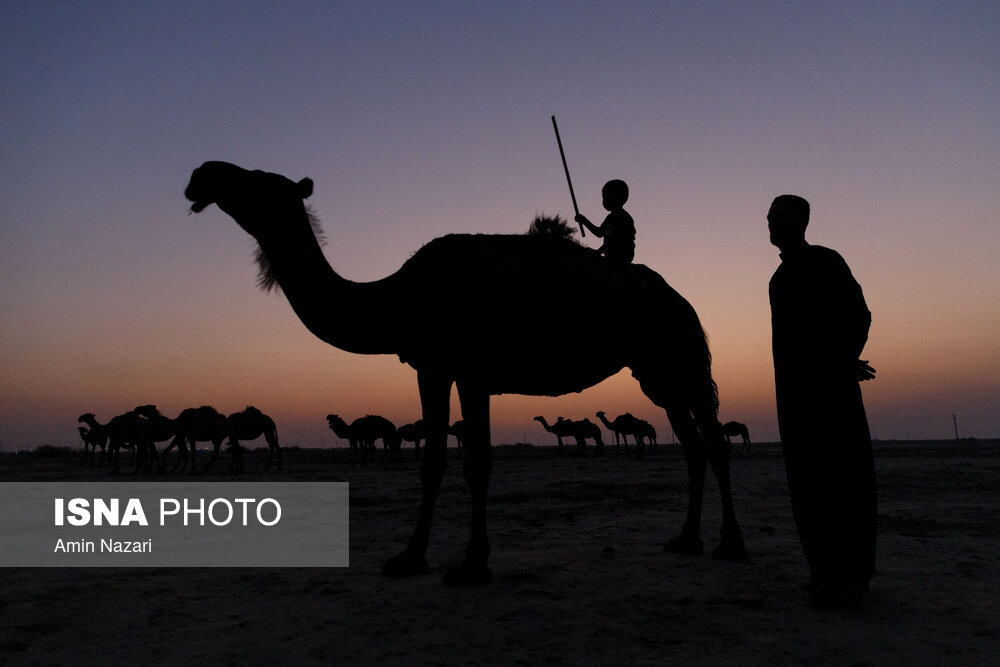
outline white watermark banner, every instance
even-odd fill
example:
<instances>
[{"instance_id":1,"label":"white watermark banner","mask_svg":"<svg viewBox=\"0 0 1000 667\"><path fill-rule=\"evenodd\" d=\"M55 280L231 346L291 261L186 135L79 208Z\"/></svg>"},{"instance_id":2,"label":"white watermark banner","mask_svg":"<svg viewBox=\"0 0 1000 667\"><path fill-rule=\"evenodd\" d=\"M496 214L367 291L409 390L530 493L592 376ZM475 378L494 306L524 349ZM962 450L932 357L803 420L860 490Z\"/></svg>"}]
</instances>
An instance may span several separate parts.
<instances>
[{"instance_id":1,"label":"white watermark banner","mask_svg":"<svg viewBox=\"0 0 1000 667\"><path fill-rule=\"evenodd\" d=\"M349 563L349 483L137 482L6 482L0 484L3 509L0 513L0 534L4 543L0 551L0 567L347 567Z\"/></svg>"}]
</instances>

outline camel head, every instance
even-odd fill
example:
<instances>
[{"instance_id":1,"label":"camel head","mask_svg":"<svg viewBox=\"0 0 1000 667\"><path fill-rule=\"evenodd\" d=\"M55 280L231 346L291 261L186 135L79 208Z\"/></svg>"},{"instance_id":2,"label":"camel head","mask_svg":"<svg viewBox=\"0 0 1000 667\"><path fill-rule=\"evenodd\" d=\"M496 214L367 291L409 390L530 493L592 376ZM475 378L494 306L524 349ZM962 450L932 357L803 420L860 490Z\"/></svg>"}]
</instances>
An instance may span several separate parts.
<instances>
[{"instance_id":1,"label":"camel head","mask_svg":"<svg viewBox=\"0 0 1000 667\"><path fill-rule=\"evenodd\" d=\"M96 418L94 413L84 413L78 418L78 422L87 422L91 420L95 420Z\"/></svg>"},{"instance_id":2,"label":"camel head","mask_svg":"<svg viewBox=\"0 0 1000 667\"><path fill-rule=\"evenodd\" d=\"M302 201L312 195L313 185L312 179L304 178L297 183L281 175L257 170L250 171L229 163L211 160L194 170L184 195L192 202L191 212L198 213L213 203L236 220L252 236L257 237L267 230L267 225L287 218L290 213L306 213Z\"/></svg>"}]
</instances>

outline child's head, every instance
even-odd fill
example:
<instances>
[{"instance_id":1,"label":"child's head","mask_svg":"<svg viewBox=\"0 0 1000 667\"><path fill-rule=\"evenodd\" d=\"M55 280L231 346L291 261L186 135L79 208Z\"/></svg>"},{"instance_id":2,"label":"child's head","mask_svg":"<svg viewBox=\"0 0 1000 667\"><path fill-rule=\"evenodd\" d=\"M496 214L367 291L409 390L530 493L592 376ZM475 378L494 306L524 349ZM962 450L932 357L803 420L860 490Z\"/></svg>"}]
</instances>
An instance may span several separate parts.
<instances>
[{"instance_id":1,"label":"child's head","mask_svg":"<svg viewBox=\"0 0 1000 667\"><path fill-rule=\"evenodd\" d=\"M614 179L607 182L602 189L602 196L604 208L609 211L622 208L628 199L629 191L627 184L623 181L618 179Z\"/></svg>"}]
</instances>

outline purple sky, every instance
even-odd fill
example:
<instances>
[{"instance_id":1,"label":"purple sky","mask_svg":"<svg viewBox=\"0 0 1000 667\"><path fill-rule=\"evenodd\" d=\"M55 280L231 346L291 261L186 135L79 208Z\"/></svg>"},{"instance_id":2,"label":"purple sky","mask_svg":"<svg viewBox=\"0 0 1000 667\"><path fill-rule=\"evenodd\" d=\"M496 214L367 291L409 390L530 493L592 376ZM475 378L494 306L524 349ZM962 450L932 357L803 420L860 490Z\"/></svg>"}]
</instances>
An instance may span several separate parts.
<instances>
[{"instance_id":1,"label":"purple sky","mask_svg":"<svg viewBox=\"0 0 1000 667\"><path fill-rule=\"evenodd\" d=\"M189 217L182 191L193 168L213 158L316 181L312 204L325 225L328 257L342 275L359 281L384 277L429 239L450 232L523 232L537 212L573 214L549 118L557 114L582 212L600 220L600 185L613 176L629 182L639 260L658 271L695 305L711 338L724 419L744 420L757 440L776 439L767 282L778 262L763 220L771 198L786 191L808 197L814 209L808 239L841 251L865 290L874 321L866 356L880 373L864 390L874 437L952 437L954 412L962 436L1000 437L1000 12L995 2L743 3L583 2L487 3L256 2L74 3L32 1L0 4L0 231L0 379L0 448L77 443L75 418L92 411L103 421L138 404L157 403L168 416L204 402L231 413L253 403L276 419L285 444L335 445L323 416L380 413L401 424L419 417L414 374L394 358L355 357L319 343L299 323L282 297L255 292L250 240L217 208ZM503 397L493 400L494 442L550 442L531 416L592 418L596 410L644 415L667 435L666 418L641 395L627 372L583 394L553 399ZM592 323L563 323L568 335L600 336L601 327L626 326L610 304L596 304Z\"/></svg>"}]
</instances>

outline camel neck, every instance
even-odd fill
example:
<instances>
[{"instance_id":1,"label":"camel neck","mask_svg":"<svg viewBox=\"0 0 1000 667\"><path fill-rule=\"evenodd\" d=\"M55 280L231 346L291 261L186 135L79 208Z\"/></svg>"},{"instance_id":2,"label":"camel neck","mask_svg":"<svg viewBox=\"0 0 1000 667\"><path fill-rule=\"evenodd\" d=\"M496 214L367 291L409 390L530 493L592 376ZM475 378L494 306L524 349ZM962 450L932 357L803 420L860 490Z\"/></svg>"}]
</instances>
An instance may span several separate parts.
<instances>
[{"instance_id":1,"label":"camel neck","mask_svg":"<svg viewBox=\"0 0 1000 667\"><path fill-rule=\"evenodd\" d=\"M320 339L342 350L363 354L397 353L393 334L396 329L386 318L384 281L369 283L357 283L341 277L331 267L311 229L307 227L277 239L258 239L276 280L296 314L307 328Z\"/></svg>"}]
</instances>

